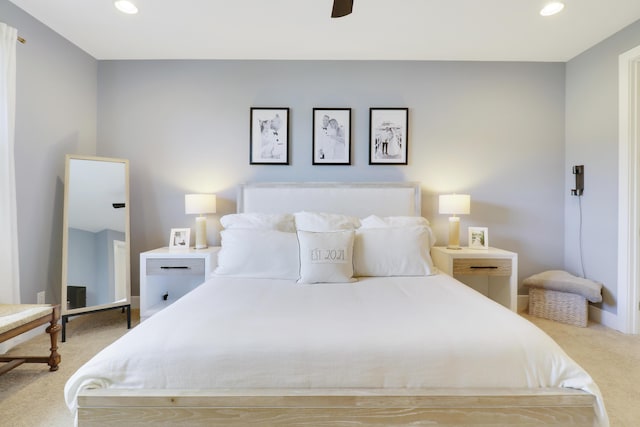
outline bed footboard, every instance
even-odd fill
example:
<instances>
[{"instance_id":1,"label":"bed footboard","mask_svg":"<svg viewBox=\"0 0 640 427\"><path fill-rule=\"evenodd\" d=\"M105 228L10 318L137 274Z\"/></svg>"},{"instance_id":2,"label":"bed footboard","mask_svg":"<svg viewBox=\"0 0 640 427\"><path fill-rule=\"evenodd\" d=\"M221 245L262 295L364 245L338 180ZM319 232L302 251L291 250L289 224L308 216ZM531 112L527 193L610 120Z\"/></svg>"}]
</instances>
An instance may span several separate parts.
<instances>
[{"instance_id":1,"label":"bed footboard","mask_svg":"<svg viewBox=\"0 0 640 427\"><path fill-rule=\"evenodd\" d=\"M596 421L594 396L583 391L562 389L491 389L487 390L389 389L308 389L304 390L276 389L181 391L175 390L131 390L97 389L83 391L78 398L78 425L83 426L127 425L191 425L236 427L241 426L382 426L465 425L502 426L508 425L581 426L593 426Z\"/></svg>"}]
</instances>

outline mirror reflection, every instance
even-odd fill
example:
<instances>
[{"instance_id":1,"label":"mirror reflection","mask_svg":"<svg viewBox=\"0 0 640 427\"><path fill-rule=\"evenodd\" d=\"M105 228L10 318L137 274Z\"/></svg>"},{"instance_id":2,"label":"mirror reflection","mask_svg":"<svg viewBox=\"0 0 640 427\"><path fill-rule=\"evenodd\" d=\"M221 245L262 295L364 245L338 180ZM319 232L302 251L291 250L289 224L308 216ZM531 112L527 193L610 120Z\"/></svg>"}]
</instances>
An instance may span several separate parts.
<instances>
[{"instance_id":1,"label":"mirror reflection","mask_svg":"<svg viewBox=\"0 0 640 427\"><path fill-rule=\"evenodd\" d=\"M101 309L114 308L126 306L130 317L130 305L128 185L128 164L126 160L92 157L74 156L68 155L66 165L65 194L65 221L63 233L63 272L62 285L63 311L63 342L65 338L65 330L68 315L85 313Z\"/></svg>"}]
</instances>

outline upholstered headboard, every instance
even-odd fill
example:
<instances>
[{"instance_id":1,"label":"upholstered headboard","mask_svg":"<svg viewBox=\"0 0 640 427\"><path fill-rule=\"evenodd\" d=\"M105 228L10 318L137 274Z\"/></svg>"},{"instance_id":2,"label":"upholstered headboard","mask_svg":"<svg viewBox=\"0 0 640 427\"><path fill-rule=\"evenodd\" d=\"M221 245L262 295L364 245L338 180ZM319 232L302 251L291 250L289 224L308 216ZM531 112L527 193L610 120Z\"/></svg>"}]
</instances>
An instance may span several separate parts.
<instances>
[{"instance_id":1,"label":"upholstered headboard","mask_svg":"<svg viewBox=\"0 0 640 427\"><path fill-rule=\"evenodd\" d=\"M381 216L421 216L421 192L419 183L413 182L390 182L388 183L250 183L241 185L238 194L237 209L239 213L253 212L270 213L292 213L305 210L309 211L338 213L362 217L374 214Z\"/></svg>"}]
</instances>

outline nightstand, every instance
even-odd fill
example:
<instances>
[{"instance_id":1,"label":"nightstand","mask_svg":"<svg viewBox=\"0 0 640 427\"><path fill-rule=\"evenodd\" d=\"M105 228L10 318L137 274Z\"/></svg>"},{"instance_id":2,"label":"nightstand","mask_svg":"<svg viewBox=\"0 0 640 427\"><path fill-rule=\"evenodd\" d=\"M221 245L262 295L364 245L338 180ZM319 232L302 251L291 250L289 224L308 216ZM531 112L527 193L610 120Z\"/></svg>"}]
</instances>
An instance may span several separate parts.
<instances>
[{"instance_id":1,"label":"nightstand","mask_svg":"<svg viewBox=\"0 0 640 427\"><path fill-rule=\"evenodd\" d=\"M444 273L453 277L488 297L513 311L517 311L517 253L495 248L491 248L479 250L464 247L457 250L440 247L433 247L430 252L435 266Z\"/></svg>"},{"instance_id":2,"label":"nightstand","mask_svg":"<svg viewBox=\"0 0 640 427\"><path fill-rule=\"evenodd\" d=\"M177 251L165 247L145 252L140 254L140 318L144 320L177 300L207 280L217 264L217 253L221 247L209 247L205 249L193 249Z\"/></svg>"}]
</instances>

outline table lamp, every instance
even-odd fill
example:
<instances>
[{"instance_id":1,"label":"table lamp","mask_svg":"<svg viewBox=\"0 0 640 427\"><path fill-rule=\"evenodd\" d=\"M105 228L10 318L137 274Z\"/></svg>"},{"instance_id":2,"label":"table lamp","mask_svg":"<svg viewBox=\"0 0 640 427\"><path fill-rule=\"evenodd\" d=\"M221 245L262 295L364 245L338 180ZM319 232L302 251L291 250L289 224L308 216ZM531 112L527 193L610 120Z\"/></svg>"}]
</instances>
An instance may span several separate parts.
<instances>
[{"instance_id":1,"label":"table lamp","mask_svg":"<svg viewBox=\"0 0 640 427\"><path fill-rule=\"evenodd\" d=\"M453 215L449 219L449 242L447 248L450 249L461 249L459 242L460 218L455 215L470 214L470 195L460 194L439 195L439 214L449 214Z\"/></svg>"},{"instance_id":2,"label":"table lamp","mask_svg":"<svg viewBox=\"0 0 640 427\"><path fill-rule=\"evenodd\" d=\"M195 249L202 249L207 248L206 219L205 214L214 213L216 212L216 196L212 194L187 194L185 197L185 214L195 214L199 215L196 219L195 237L196 235Z\"/></svg>"}]
</instances>

